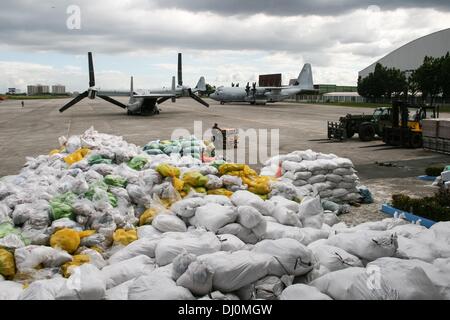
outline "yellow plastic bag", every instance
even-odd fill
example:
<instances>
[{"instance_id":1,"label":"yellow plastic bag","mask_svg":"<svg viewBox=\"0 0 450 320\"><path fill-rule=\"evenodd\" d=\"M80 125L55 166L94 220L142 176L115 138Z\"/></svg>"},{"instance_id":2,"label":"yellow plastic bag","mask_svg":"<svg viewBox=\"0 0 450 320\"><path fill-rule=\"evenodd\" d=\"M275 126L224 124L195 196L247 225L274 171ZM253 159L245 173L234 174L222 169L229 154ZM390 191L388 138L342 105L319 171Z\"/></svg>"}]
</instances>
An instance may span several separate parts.
<instances>
[{"instance_id":1,"label":"yellow plastic bag","mask_svg":"<svg viewBox=\"0 0 450 320\"><path fill-rule=\"evenodd\" d=\"M58 231L52 235L50 239L50 243L51 247L55 248L59 248L66 251L71 254L75 252L78 248L80 244L80 237L78 232L71 229L66 228Z\"/></svg>"},{"instance_id":2,"label":"yellow plastic bag","mask_svg":"<svg viewBox=\"0 0 450 320\"><path fill-rule=\"evenodd\" d=\"M199 172L195 171L191 171L184 174L182 180L183 178L184 183L191 185L193 187L204 187L208 181L208 178L203 175Z\"/></svg>"},{"instance_id":3,"label":"yellow plastic bag","mask_svg":"<svg viewBox=\"0 0 450 320\"><path fill-rule=\"evenodd\" d=\"M82 231L78 233L81 240L82 239L88 237L96 233L96 230L84 230L86 231Z\"/></svg>"},{"instance_id":4,"label":"yellow plastic bag","mask_svg":"<svg viewBox=\"0 0 450 320\"><path fill-rule=\"evenodd\" d=\"M198 193L207 193L207 192L206 188L202 187L199 187L195 188L195 191Z\"/></svg>"},{"instance_id":5,"label":"yellow plastic bag","mask_svg":"<svg viewBox=\"0 0 450 320\"><path fill-rule=\"evenodd\" d=\"M185 182L182 180L176 177L174 177L173 180L173 185L175 189L179 192L183 190Z\"/></svg>"},{"instance_id":6,"label":"yellow plastic bag","mask_svg":"<svg viewBox=\"0 0 450 320\"><path fill-rule=\"evenodd\" d=\"M75 255L74 257L73 255L73 260L64 264L61 266L61 270L64 276L64 277L68 278L71 274L71 268L74 267L80 266L86 263L89 263L90 261L90 257L87 255Z\"/></svg>"},{"instance_id":7,"label":"yellow plastic bag","mask_svg":"<svg viewBox=\"0 0 450 320\"><path fill-rule=\"evenodd\" d=\"M219 167L219 171L220 175L224 175L230 173L228 172L240 171L244 170L244 164L224 164Z\"/></svg>"},{"instance_id":8,"label":"yellow plastic bag","mask_svg":"<svg viewBox=\"0 0 450 320\"><path fill-rule=\"evenodd\" d=\"M15 274L15 264L14 255L10 252L4 249L0 248L0 274L5 277L13 277Z\"/></svg>"},{"instance_id":9,"label":"yellow plastic bag","mask_svg":"<svg viewBox=\"0 0 450 320\"><path fill-rule=\"evenodd\" d=\"M147 224L151 224L153 220L158 214L159 213L157 209L153 208L149 209L148 209L140 216L139 221L139 225L141 226Z\"/></svg>"},{"instance_id":10,"label":"yellow plastic bag","mask_svg":"<svg viewBox=\"0 0 450 320\"><path fill-rule=\"evenodd\" d=\"M127 231L123 229L118 229L113 233L113 238L115 243L119 243L126 246L127 245L137 240L137 234L136 230L132 229Z\"/></svg>"},{"instance_id":11,"label":"yellow plastic bag","mask_svg":"<svg viewBox=\"0 0 450 320\"><path fill-rule=\"evenodd\" d=\"M84 157L88 154L90 150L86 148L83 148L79 149L73 153L65 157L64 160L67 164L71 165L84 159Z\"/></svg>"},{"instance_id":12,"label":"yellow plastic bag","mask_svg":"<svg viewBox=\"0 0 450 320\"><path fill-rule=\"evenodd\" d=\"M206 193L209 195L225 195L223 196L231 197L233 194L234 193L226 189L222 188L218 189L210 190Z\"/></svg>"},{"instance_id":13,"label":"yellow plastic bag","mask_svg":"<svg viewBox=\"0 0 450 320\"><path fill-rule=\"evenodd\" d=\"M165 177L179 177L180 173L180 172L179 168L166 164L161 164L156 167L156 171L160 174Z\"/></svg>"}]
</instances>

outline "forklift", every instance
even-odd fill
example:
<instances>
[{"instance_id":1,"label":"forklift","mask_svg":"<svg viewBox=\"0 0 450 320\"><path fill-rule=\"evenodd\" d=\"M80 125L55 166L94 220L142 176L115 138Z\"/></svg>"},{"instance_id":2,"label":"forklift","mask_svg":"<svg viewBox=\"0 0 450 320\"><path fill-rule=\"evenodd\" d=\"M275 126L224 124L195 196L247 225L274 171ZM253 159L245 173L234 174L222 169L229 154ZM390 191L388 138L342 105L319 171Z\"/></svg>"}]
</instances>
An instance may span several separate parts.
<instances>
[{"instance_id":1,"label":"forklift","mask_svg":"<svg viewBox=\"0 0 450 320\"><path fill-rule=\"evenodd\" d=\"M394 101L390 112L391 118L390 125L385 127L383 131L383 142L389 145L410 148L420 148L423 146L422 131L422 120L428 118L439 118L439 107L429 106L413 106L404 101Z\"/></svg>"}]
</instances>

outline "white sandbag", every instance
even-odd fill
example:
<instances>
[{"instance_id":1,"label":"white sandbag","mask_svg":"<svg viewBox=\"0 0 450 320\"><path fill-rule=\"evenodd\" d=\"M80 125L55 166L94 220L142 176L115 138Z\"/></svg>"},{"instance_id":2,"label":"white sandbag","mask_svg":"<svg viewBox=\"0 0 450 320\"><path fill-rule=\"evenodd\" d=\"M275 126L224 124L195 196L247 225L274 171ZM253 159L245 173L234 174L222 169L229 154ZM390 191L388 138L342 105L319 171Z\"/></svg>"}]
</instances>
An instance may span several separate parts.
<instances>
[{"instance_id":1,"label":"white sandbag","mask_svg":"<svg viewBox=\"0 0 450 320\"><path fill-rule=\"evenodd\" d=\"M108 261L111 265L119 262L133 258L137 256L143 255L151 258L155 258L155 250L158 243L162 238L141 238L137 240L122 248L116 252L110 257Z\"/></svg>"},{"instance_id":2,"label":"white sandbag","mask_svg":"<svg viewBox=\"0 0 450 320\"><path fill-rule=\"evenodd\" d=\"M168 237L164 238L160 241L158 243L155 250L155 255L156 261L159 266L164 266L172 262L174 258L184 251L198 256L199 255L211 253L221 250L221 244L217 237L212 232L195 231L193 232L179 233L176 238Z\"/></svg>"},{"instance_id":3,"label":"white sandbag","mask_svg":"<svg viewBox=\"0 0 450 320\"><path fill-rule=\"evenodd\" d=\"M167 277L162 277L155 272L147 275L141 276L135 279L128 289L128 299L131 300L193 300L194 298L190 291L184 287L178 286L176 284L173 280Z\"/></svg>"},{"instance_id":4,"label":"white sandbag","mask_svg":"<svg viewBox=\"0 0 450 320\"><path fill-rule=\"evenodd\" d=\"M229 251L231 252L240 250L245 246L244 242L234 235L230 234L219 234L217 236L221 244L221 248L220 251Z\"/></svg>"},{"instance_id":5,"label":"white sandbag","mask_svg":"<svg viewBox=\"0 0 450 320\"><path fill-rule=\"evenodd\" d=\"M177 215L183 217L189 218L193 216L195 214L195 210L199 207L203 206L207 203L204 198L198 197L194 197L196 198L189 198L178 201L174 203L171 207L171 211L172 211Z\"/></svg>"},{"instance_id":6,"label":"white sandbag","mask_svg":"<svg viewBox=\"0 0 450 320\"><path fill-rule=\"evenodd\" d=\"M282 169L285 171L289 171L294 173L299 172L308 171L306 166L301 162L285 161L283 161L282 164Z\"/></svg>"},{"instance_id":7,"label":"white sandbag","mask_svg":"<svg viewBox=\"0 0 450 320\"><path fill-rule=\"evenodd\" d=\"M390 230L389 231L393 232L400 236L411 239L412 238L427 230L427 228L421 225L410 223L406 223L408 224L398 225L388 229Z\"/></svg>"},{"instance_id":8,"label":"white sandbag","mask_svg":"<svg viewBox=\"0 0 450 320\"><path fill-rule=\"evenodd\" d=\"M315 184L322 183L326 181L326 176L324 175L315 175L317 176L313 176L306 181L310 184L314 184L313 185Z\"/></svg>"},{"instance_id":9,"label":"white sandbag","mask_svg":"<svg viewBox=\"0 0 450 320\"><path fill-rule=\"evenodd\" d=\"M257 281L254 285L254 295L255 299L274 300L278 299L284 289L284 285L280 278L273 276L268 276Z\"/></svg>"},{"instance_id":10,"label":"white sandbag","mask_svg":"<svg viewBox=\"0 0 450 320\"><path fill-rule=\"evenodd\" d=\"M412 261L394 258L381 258L368 264L367 269L378 267L380 277L393 289L398 293L399 300L428 300L443 299L438 289L428 277L422 267L418 266L416 262Z\"/></svg>"},{"instance_id":11,"label":"white sandbag","mask_svg":"<svg viewBox=\"0 0 450 320\"><path fill-rule=\"evenodd\" d=\"M251 229L255 227L260 223L262 222L264 218L263 217L259 211L254 208L250 206L240 206L237 210L237 222L249 229Z\"/></svg>"},{"instance_id":12,"label":"white sandbag","mask_svg":"<svg viewBox=\"0 0 450 320\"><path fill-rule=\"evenodd\" d=\"M79 149L81 148L81 140L79 136L74 136L76 135L69 137L65 145L67 153L71 154L72 153L73 153Z\"/></svg>"},{"instance_id":13,"label":"white sandbag","mask_svg":"<svg viewBox=\"0 0 450 320\"><path fill-rule=\"evenodd\" d=\"M346 189L341 188L337 188L337 189L332 190L332 192L331 196L335 198L343 197L347 195L348 194L348 190Z\"/></svg>"},{"instance_id":14,"label":"white sandbag","mask_svg":"<svg viewBox=\"0 0 450 320\"><path fill-rule=\"evenodd\" d=\"M108 300L128 300L128 296L129 288L133 283L134 279L123 283L117 286L110 289L106 290L105 298L103 299Z\"/></svg>"},{"instance_id":15,"label":"white sandbag","mask_svg":"<svg viewBox=\"0 0 450 320\"><path fill-rule=\"evenodd\" d=\"M264 219L254 227L251 229L252 233L253 233L260 239L264 236L267 230L267 221L268 220Z\"/></svg>"},{"instance_id":16,"label":"white sandbag","mask_svg":"<svg viewBox=\"0 0 450 320\"><path fill-rule=\"evenodd\" d=\"M209 294L202 297L197 300L239 300L239 296L238 298L235 294L228 293L226 294L219 292L221 291L214 291Z\"/></svg>"},{"instance_id":17,"label":"white sandbag","mask_svg":"<svg viewBox=\"0 0 450 320\"><path fill-rule=\"evenodd\" d=\"M189 220L190 224L197 227L204 227L208 230L213 232L217 232L221 228L226 225L235 221L236 221L237 215L235 208L223 206L215 203L209 203L201 207L197 208L195 215Z\"/></svg>"},{"instance_id":18,"label":"white sandbag","mask_svg":"<svg viewBox=\"0 0 450 320\"><path fill-rule=\"evenodd\" d=\"M213 284L213 288L225 292L230 292L235 291L260 279L267 275L268 268L271 260L270 256L255 253L247 251L237 251L232 253L228 252L218 252L198 257L198 260L206 263L214 271Z\"/></svg>"},{"instance_id":19,"label":"white sandbag","mask_svg":"<svg viewBox=\"0 0 450 320\"><path fill-rule=\"evenodd\" d=\"M340 248L332 246L326 245L307 246L310 248L320 264L324 266L331 272L351 267L363 267L363 265L359 258L355 256L350 254L344 250Z\"/></svg>"},{"instance_id":20,"label":"white sandbag","mask_svg":"<svg viewBox=\"0 0 450 320\"><path fill-rule=\"evenodd\" d=\"M267 221L267 227L266 232L263 237L265 239L270 239L274 240L284 238L289 238L294 239L298 241L304 245L308 245L310 243L320 239L328 238L329 234L327 231L317 229L309 228L301 228L290 226L286 226L278 223Z\"/></svg>"},{"instance_id":21,"label":"white sandbag","mask_svg":"<svg viewBox=\"0 0 450 320\"><path fill-rule=\"evenodd\" d=\"M352 168L338 168L334 170L333 169L333 174L335 174L341 176L348 175L352 175L354 173L354 169Z\"/></svg>"},{"instance_id":22,"label":"white sandbag","mask_svg":"<svg viewBox=\"0 0 450 320\"><path fill-rule=\"evenodd\" d=\"M333 226L339 223L339 217L334 213L324 213L323 216L323 221L324 225Z\"/></svg>"},{"instance_id":23,"label":"white sandbag","mask_svg":"<svg viewBox=\"0 0 450 320\"><path fill-rule=\"evenodd\" d=\"M106 291L106 286L105 281L102 277L101 273L93 264L85 264L78 267L74 268L71 275L60 289L56 296L56 300L101 300L104 298Z\"/></svg>"},{"instance_id":24,"label":"white sandbag","mask_svg":"<svg viewBox=\"0 0 450 320\"><path fill-rule=\"evenodd\" d=\"M294 239L284 238L286 239L270 240L264 240L256 244L252 250L252 252L270 255L268 256L274 257L269 266L268 274L272 275L281 276L286 274L290 275L299 276L307 273L313 269L315 260L313 258L312 251Z\"/></svg>"},{"instance_id":25,"label":"white sandbag","mask_svg":"<svg viewBox=\"0 0 450 320\"><path fill-rule=\"evenodd\" d=\"M432 263L436 259L439 257L439 253L432 247L425 243L423 243L414 239L409 239L402 236L398 236L397 243L398 241L398 248L395 256L402 259L417 259L428 262Z\"/></svg>"},{"instance_id":26,"label":"white sandbag","mask_svg":"<svg viewBox=\"0 0 450 320\"><path fill-rule=\"evenodd\" d=\"M310 286L316 287L321 292L336 300L398 300L398 293L387 285L383 280L369 270L369 273L365 268L351 267L326 274L311 282Z\"/></svg>"},{"instance_id":27,"label":"white sandbag","mask_svg":"<svg viewBox=\"0 0 450 320\"><path fill-rule=\"evenodd\" d=\"M285 289L284 289L279 298L281 300L332 300L330 297L320 292L317 288L303 284L296 284L289 286Z\"/></svg>"},{"instance_id":28,"label":"white sandbag","mask_svg":"<svg viewBox=\"0 0 450 320\"><path fill-rule=\"evenodd\" d=\"M290 210L286 207L282 206L275 206L275 208L272 214L273 217L281 224L291 226L302 227L302 224L300 220L299 215L295 212Z\"/></svg>"},{"instance_id":29,"label":"white sandbag","mask_svg":"<svg viewBox=\"0 0 450 320\"><path fill-rule=\"evenodd\" d=\"M172 271L171 276L174 281L176 281L181 275L185 273L190 264L196 260L196 256L192 254L190 254L185 251L181 253L176 257L175 257L172 263Z\"/></svg>"},{"instance_id":30,"label":"white sandbag","mask_svg":"<svg viewBox=\"0 0 450 320\"><path fill-rule=\"evenodd\" d=\"M52 279L40 280L32 282L26 289L24 289L18 298L18 300L55 300L57 295L65 285L67 280L61 277L57 277Z\"/></svg>"},{"instance_id":31,"label":"white sandbag","mask_svg":"<svg viewBox=\"0 0 450 320\"><path fill-rule=\"evenodd\" d=\"M137 228L137 233L138 239L147 238L157 238L161 236L163 234L153 226L151 225L144 225Z\"/></svg>"},{"instance_id":32,"label":"white sandbag","mask_svg":"<svg viewBox=\"0 0 450 320\"><path fill-rule=\"evenodd\" d=\"M102 256L98 251L91 249L88 248L81 251L80 250L80 255L85 255L89 257L89 263L93 264L95 266L100 270L104 268L103 267L107 265L107 263Z\"/></svg>"},{"instance_id":33,"label":"white sandbag","mask_svg":"<svg viewBox=\"0 0 450 320\"><path fill-rule=\"evenodd\" d=\"M0 248L2 248L13 251L17 249L25 246L25 244L23 240L22 241L22 237L16 234L9 234L0 239Z\"/></svg>"},{"instance_id":34,"label":"white sandbag","mask_svg":"<svg viewBox=\"0 0 450 320\"><path fill-rule=\"evenodd\" d=\"M346 158L338 158L334 159L334 161L339 168L353 168L353 164L351 160Z\"/></svg>"},{"instance_id":35,"label":"white sandbag","mask_svg":"<svg viewBox=\"0 0 450 320\"><path fill-rule=\"evenodd\" d=\"M205 186L208 190L212 190L222 188L223 184L222 180L217 176L215 175L207 175L208 181L205 185Z\"/></svg>"},{"instance_id":36,"label":"white sandbag","mask_svg":"<svg viewBox=\"0 0 450 320\"><path fill-rule=\"evenodd\" d=\"M161 232L186 232L187 230L186 224L179 218L175 215L171 214L163 214L165 213L157 215L152 222L152 226L154 227Z\"/></svg>"},{"instance_id":37,"label":"white sandbag","mask_svg":"<svg viewBox=\"0 0 450 320\"><path fill-rule=\"evenodd\" d=\"M232 223L223 227L216 232L220 235L223 234L230 234L234 235L245 243L251 244L255 244L258 240L258 236L251 230L246 228L240 224L238 223Z\"/></svg>"},{"instance_id":38,"label":"white sandbag","mask_svg":"<svg viewBox=\"0 0 450 320\"><path fill-rule=\"evenodd\" d=\"M56 249L49 247L43 246L32 245L24 247L15 250L15 259L16 267L18 271L23 273L32 272L37 266L41 265L45 267L59 267L63 264L67 262L72 261L72 256L65 251Z\"/></svg>"},{"instance_id":39,"label":"white sandbag","mask_svg":"<svg viewBox=\"0 0 450 320\"><path fill-rule=\"evenodd\" d=\"M176 280L176 285L184 287L188 289L195 295L204 295L211 292L213 284L213 279L214 273L211 269L205 262L199 261L193 261L189 266L185 272Z\"/></svg>"},{"instance_id":40,"label":"white sandbag","mask_svg":"<svg viewBox=\"0 0 450 320\"><path fill-rule=\"evenodd\" d=\"M365 230L352 233L340 233L329 238L327 242L328 245L335 246L343 249L349 253L355 255L360 258L368 261L372 261L382 257L392 257L395 253L398 247L397 236L391 232L385 231L368 231Z\"/></svg>"},{"instance_id":41,"label":"white sandbag","mask_svg":"<svg viewBox=\"0 0 450 320\"><path fill-rule=\"evenodd\" d=\"M21 294L23 290L23 285L19 283L11 281L0 281L0 301L7 300L17 300Z\"/></svg>"},{"instance_id":42,"label":"white sandbag","mask_svg":"<svg viewBox=\"0 0 450 320\"><path fill-rule=\"evenodd\" d=\"M233 193L233 194L230 198L230 199L235 206L243 206L245 205L255 207L255 204L259 204L261 205L265 202L260 197L255 194L245 190L241 190Z\"/></svg>"},{"instance_id":43,"label":"white sandbag","mask_svg":"<svg viewBox=\"0 0 450 320\"><path fill-rule=\"evenodd\" d=\"M205 203L214 203L219 204L223 206L233 206L232 202L231 201L227 196L219 195L207 195L203 198L205 201Z\"/></svg>"},{"instance_id":44,"label":"white sandbag","mask_svg":"<svg viewBox=\"0 0 450 320\"><path fill-rule=\"evenodd\" d=\"M320 198L316 197L305 197L300 205L299 209L299 213L300 219L304 227L310 227L312 228L321 229L324 220L323 213L323 209L320 200Z\"/></svg>"},{"instance_id":45,"label":"white sandbag","mask_svg":"<svg viewBox=\"0 0 450 320\"><path fill-rule=\"evenodd\" d=\"M339 175L331 173L332 174L327 174L326 176L326 180L337 184L341 182L343 179L341 175Z\"/></svg>"},{"instance_id":46,"label":"white sandbag","mask_svg":"<svg viewBox=\"0 0 450 320\"><path fill-rule=\"evenodd\" d=\"M102 269L100 274L102 278L106 283L106 288L109 289L139 276L150 273L155 267L153 259L143 255L141 255L136 257L116 263L107 266Z\"/></svg>"},{"instance_id":47,"label":"white sandbag","mask_svg":"<svg viewBox=\"0 0 450 320\"><path fill-rule=\"evenodd\" d=\"M289 200L284 197L280 196L272 196L269 201L273 203L275 207L276 206L281 206L286 208L292 211L297 213L299 209L299 203L295 202L296 201Z\"/></svg>"}]
</instances>

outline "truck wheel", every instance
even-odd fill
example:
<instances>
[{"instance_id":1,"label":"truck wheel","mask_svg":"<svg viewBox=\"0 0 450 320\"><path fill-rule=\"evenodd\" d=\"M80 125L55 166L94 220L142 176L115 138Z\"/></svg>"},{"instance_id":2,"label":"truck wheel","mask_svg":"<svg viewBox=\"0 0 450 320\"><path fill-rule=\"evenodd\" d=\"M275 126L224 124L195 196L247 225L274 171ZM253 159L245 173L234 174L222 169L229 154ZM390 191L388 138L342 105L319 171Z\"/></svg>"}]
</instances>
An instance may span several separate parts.
<instances>
[{"instance_id":1,"label":"truck wheel","mask_svg":"<svg viewBox=\"0 0 450 320\"><path fill-rule=\"evenodd\" d=\"M374 139L375 135L375 128L370 124L364 124L359 127L359 139L362 141L371 141Z\"/></svg>"},{"instance_id":2,"label":"truck wheel","mask_svg":"<svg viewBox=\"0 0 450 320\"><path fill-rule=\"evenodd\" d=\"M418 133L415 133L411 135L410 140L410 144L411 148L421 148L423 145L422 135Z\"/></svg>"}]
</instances>

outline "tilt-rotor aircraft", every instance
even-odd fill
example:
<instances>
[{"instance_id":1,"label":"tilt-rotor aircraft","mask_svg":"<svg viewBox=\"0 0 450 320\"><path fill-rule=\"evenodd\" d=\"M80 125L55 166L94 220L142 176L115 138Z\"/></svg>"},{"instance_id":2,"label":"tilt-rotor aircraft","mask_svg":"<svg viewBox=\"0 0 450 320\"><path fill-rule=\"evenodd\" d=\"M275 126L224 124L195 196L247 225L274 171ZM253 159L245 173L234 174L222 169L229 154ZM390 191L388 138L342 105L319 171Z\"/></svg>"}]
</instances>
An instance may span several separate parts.
<instances>
[{"instance_id":1,"label":"tilt-rotor aircraft","mask_svg":"<svg viewBox=\"0 0 450 320\"><path fill-rule=\"evenodd\" d=\"M239 85L228 87L220 87L209 97L223 104L227 102L248 102L252 104L265 104L269 102L277 102L282 101L294 95L304 93L304 94L315 92L313 80L311 64L307 63L303 67L294 85L279 87L257 87L256 82L252 84L252 88L248 82L246 87L239 87Z\"/></svg>"},{"instance_id":2,"label":"tilt-rotor aircraft","mask_svg":"<svg viewBox=\"0 0 450 320\"><path fill-rule=\"evenodd\" d=\"M114 99L104 94L95 87L95 78L92 53L88 52L89 76L89 88L62 107L59 111L63 112L79 102L85 98L94 99L98 97L119 107L127 111L127 115L152 115L159 114L160 110L158 106L168 100L175 102L177 98L184 97L190 97L208 108L210 105L194 93L206 91L206 85L204 77L201 77L195 88L183 85L182 74L182 56L180 52L178 55L178 84L175 83L175 77L172 78L172 84L171 88L164 87L155 89L134 91L133 84L133 77L131 77L131 86L129 94L129 102L125 104Z\"/></svg>"}]
</instances>

